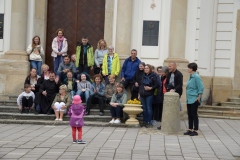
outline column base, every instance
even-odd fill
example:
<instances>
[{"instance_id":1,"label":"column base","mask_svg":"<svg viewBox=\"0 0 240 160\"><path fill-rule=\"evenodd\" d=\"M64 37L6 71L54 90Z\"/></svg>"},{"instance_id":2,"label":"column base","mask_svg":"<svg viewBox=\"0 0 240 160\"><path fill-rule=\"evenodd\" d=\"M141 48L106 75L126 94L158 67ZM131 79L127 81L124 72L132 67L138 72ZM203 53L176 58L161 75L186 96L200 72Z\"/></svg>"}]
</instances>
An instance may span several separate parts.
<instances>
[{"instance_id":1,"label":"column base","mask_svg":"<svg viewBox=\"0 0 240 160\"><path fill-rule=\"evenodd\" d=\"M183 111L181 111L181 119L184 120L182 119L187 119L187 115L186 112L187 114L186 98L186 84L189 78L189 75L187 66L189 63L189 61L185 59L181 58L166 58L168 59L164 60L164 66L169 66L167 65L171 62L175 62L177 64L177 68L183 75L183 93L181 97L181 101L183 106Z\"/></svg>"},{"instance_id":2,"label":"column base","mask_svg":"<svg viewBox=\"0 0 240 160\"><path fill-rule=\"evenodd\" d=\"M26 78L29 73L29 65L28 56L26 52L27 51L7 51L0 59L0 87L0 94L3 95L17 95L23 91L25 78Z\"/></svg>"}]
</instances>

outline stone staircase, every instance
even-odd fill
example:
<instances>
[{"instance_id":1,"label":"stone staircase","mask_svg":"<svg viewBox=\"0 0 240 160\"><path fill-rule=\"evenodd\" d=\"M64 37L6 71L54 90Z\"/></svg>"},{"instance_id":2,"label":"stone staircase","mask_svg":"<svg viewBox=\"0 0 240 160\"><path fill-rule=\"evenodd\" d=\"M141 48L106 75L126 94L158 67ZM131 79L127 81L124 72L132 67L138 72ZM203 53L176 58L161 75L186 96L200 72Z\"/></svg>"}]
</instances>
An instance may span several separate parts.
<instances>
[{"instance_id":1,"label":"stone staircase","mask_svg":"<svg viewBox=\"0 0 240 160\"><path fill-rule=\"evenodd\" d=\"M199 106L198 114L199 112L199 117L209 118L213 118L230 119L240 119L240 98L236 97L231 97L233 98L229 98L227 102L220 103L219 105L214 106L204 105L200 107Z\"/></svg>"},{"instance_id":2,"label":"stone staircase","mask_svg":"<svg viewBox=\"0 0 240 160\"><path fill-rule=\"evenodd\" d=\"M41 114L35 115L32 110L32 112L28 114L25 113L21 114L19 112L18 107L16 102L17 96L9 96L9 100L0 100L0 123L9 124L27 124L50 125L68 125L69 123L69 116L64 116L63 122L59 121L55 121L55 115L49 115ZM205 105L199 107L198 111L199 117L206 118L232 119L240 119L240 98L229 98L229 100L220 104L215 106ZM111 120L111 116L109 108L105 105L104 116L99 116L99 112L98 105L94 105L91 110L91 111L90 115L84 117L85 125L90 126L102 126L107 127L105 126L114 127L139 127L137 126L129 126L123 123L119 124L111 124L107 123ZM136 118L140 120L140 124L142 120L142 116L141 118Z\"/></svg>"},{"instance_id":3,"label":"stone staircase","mask_svg":"<svg viewBox=\"0 0 240 160\"><path fill-rule=\"evenodd\" d=\"M32 111L28 114L24 113L20 114L18 109L17 102L16 103L17 96L9 96L9 100L1 100L0 103L0 123L5 123L5 124L9 123L20 124L31 124L52 125L68 125L69 123L69 119L70 117L68 115L64 116L63 121L55 121L55 115L37 114L37 115L32 112L34 111ZM109 108L105 105L104 116L99 116L99 112L98 105L94 105L91 109L90 115L85 116L84 119L85 125L90 126L99 126L126 127L138 127L136 126L129 126L123 123L119 124L111 124L107 123L111 120L111 116Z\"/></svg>"}]
</instances>

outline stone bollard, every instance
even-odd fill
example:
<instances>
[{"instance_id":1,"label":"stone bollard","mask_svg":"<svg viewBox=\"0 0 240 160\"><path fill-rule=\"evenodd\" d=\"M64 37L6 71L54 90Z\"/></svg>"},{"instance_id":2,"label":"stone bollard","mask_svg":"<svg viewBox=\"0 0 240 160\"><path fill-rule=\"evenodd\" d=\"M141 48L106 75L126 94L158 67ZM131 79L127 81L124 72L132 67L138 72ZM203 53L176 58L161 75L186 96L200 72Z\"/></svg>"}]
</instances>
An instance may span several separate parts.
<instances>
[{"instance_id":1,"label":"stone bollard","mask_svg":"<svg viewBox=\"0 0 240 160\"><path fill-rule=\"evenodd\" d=\"M181 129L180 124L180 115L179 98L179 94L174 92L168 92L164 94L164 99L163 108L162 119L161 130L163 133L170 134L177 134L180 130Z\"/></svg>"}]
</instances>

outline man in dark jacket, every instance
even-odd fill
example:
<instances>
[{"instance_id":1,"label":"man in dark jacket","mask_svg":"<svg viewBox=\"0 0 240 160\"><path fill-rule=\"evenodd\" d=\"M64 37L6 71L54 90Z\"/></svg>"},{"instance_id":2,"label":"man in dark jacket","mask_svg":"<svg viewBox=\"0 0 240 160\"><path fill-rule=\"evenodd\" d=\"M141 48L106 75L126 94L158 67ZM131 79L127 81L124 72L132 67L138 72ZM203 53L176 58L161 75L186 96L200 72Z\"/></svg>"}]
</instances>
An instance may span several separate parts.
<instances>
[{"instance_id":1,"label":"man in dark jacket","mask_svg":"<svg viewBox=\"0 0 240 160\"><path fill-rule=\"evenodd\" d=\"M60 81L62 82L67 78L67 74L69 71L73 72L73 75L77 74L76 73L76 68L74 63L69 60L71 60L69 55L65 55L67 56L64 56L64 60L59 66L57 75L58 74L60 77Z\"/></svg>"},{"instance_id":2,"label":"man in dark jacket","mask_svg":"<svg viewBox=\"0 0 240 160\"><path fill-rule=\"evenodd\" d=\"M183 76L181 72L177 70L177 67L175 62L170 62L169 65L169 73L167 77L167 79L165 85L167 92L177 92L181 98L182 92L183 80Z\"/></svg>"},{"instance_id":3,"label":"man in dark jacket","mask_svg":"<svg viewBox=\"0 0 240 160\"><path fill-rule=\"evenodd\" d=\"M141 62L137 57L137 51L136 49L132 49L131 52L131 56L125 60L123 66L122 65L121 76L122 77L121 82L124 86L126 88L129 84L131 89L132 88L133 82L133 78L135 74L135 73L139 68L139 63Z\"/></svg>"},{"instance_id":4,"label":"man in dark jacket","mask_svg":"<svg viewBox=\"0 0 240 160\"><path fill-rule=\"evenodd\" d=\"M57 78L54 72L50 72L49 79L50 80L44 80L43 84L41 85L39 90L40 94L39 93L40 98L39 101L40 109L39 113L47 114L51 114L53 113L53 109L52 109L51 105L56 95L59 91L60 84L61 84L58 77Z\"/></svg>"}]
</instances>

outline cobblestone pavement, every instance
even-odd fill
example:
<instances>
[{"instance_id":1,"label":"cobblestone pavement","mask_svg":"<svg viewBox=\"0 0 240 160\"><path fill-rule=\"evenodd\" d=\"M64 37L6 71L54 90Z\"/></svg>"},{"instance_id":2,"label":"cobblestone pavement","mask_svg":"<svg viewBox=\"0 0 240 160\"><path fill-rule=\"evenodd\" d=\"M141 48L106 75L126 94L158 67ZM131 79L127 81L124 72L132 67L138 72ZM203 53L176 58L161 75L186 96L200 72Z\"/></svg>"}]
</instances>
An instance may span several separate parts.
<instances>
[{"instance_id":1,"label":"cobblestone pavement","mask_svg":"<svg viewBox=\"0 0 240 160\"><path fill-rule=\"evenodd\" d=\"M226 160L232 160L239 159L240 155L240 120L205 119L200 119L200 135L195 137L179 135L164 135L159 131L154 128L149 129L143 128L124 128L102 127L83 127L83 138L88 144L72 144L71 130L69 126L54 126L32 125L0 124L0 159L19 159L23 160L48 159L62 159L66 160L70 159L99 160L110 160L114 159L123 160L133 159L140 160L145 160L149 159L154 160L162 160L166 159L171 160L196 160L200 159L209 160L221 159ZM187 121L183 122L181 124L182 129L186 129L186 125Z\"/></svg>"}]
</instances>

